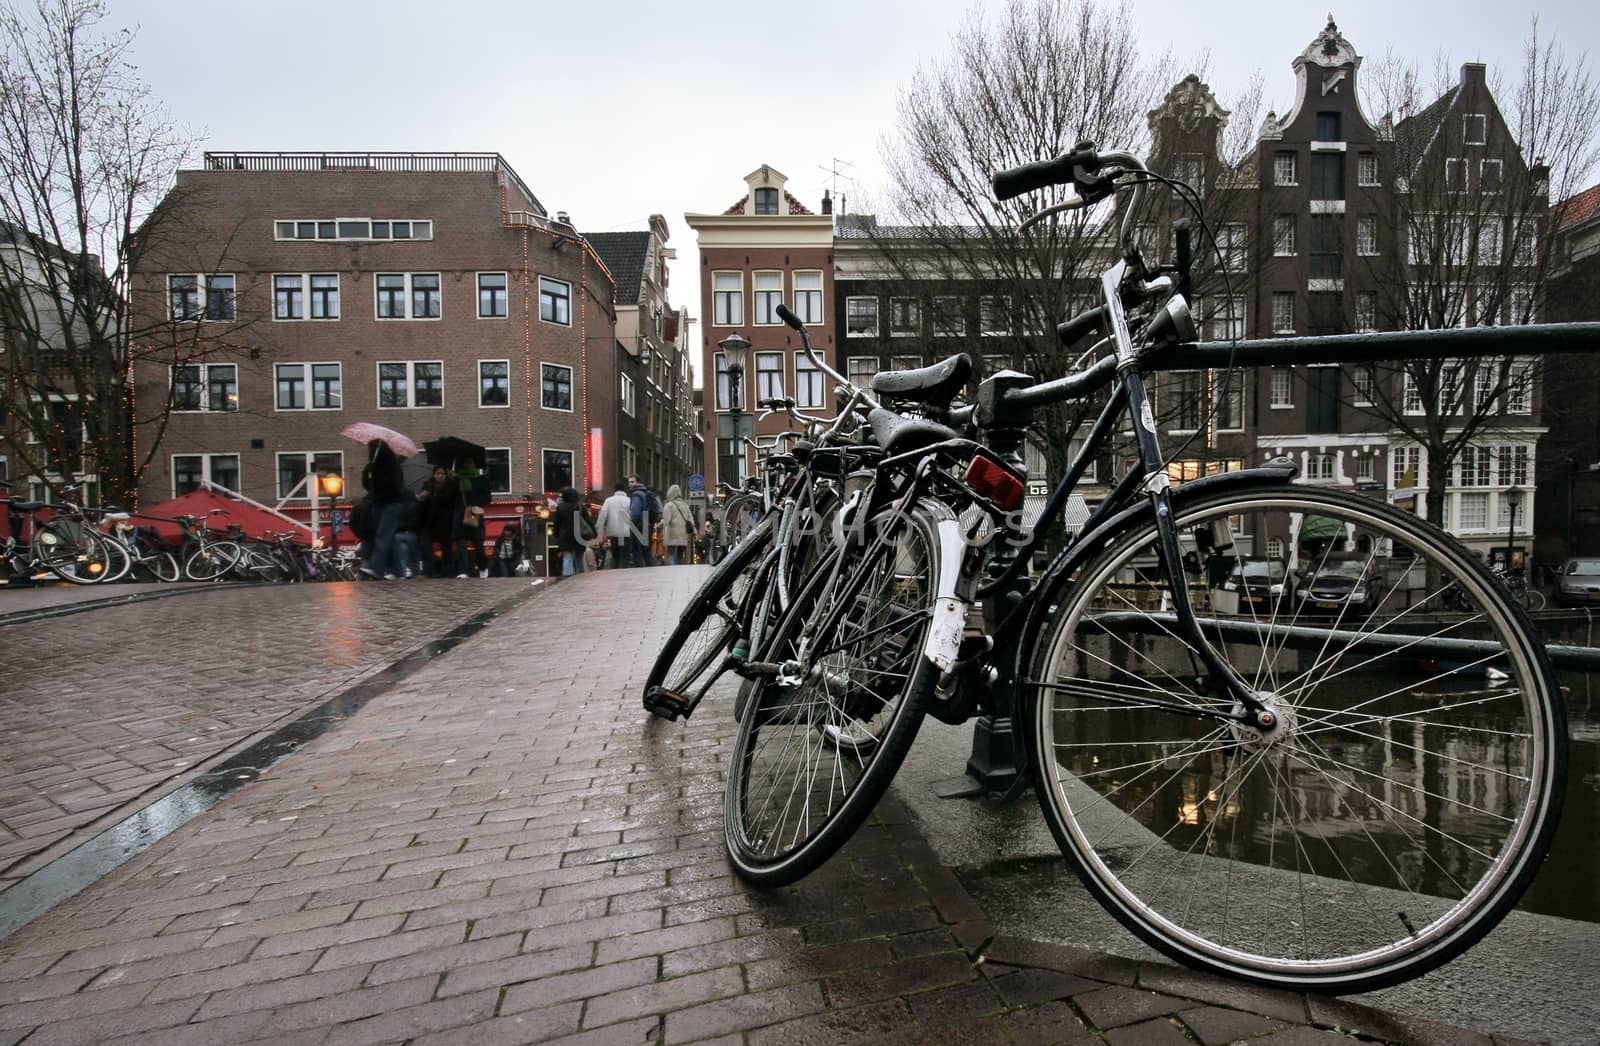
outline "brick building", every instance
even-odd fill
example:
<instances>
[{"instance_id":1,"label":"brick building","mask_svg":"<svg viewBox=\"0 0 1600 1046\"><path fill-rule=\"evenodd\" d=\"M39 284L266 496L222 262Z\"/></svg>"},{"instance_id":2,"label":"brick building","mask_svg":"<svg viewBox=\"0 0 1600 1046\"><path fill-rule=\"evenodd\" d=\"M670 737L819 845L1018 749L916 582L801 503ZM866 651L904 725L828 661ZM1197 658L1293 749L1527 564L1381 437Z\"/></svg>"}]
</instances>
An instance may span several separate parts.
<instances>
[{"instance_id":1,"label":"brick building","mask_svg":"<svg viewBox=\"0 0 1600 1046\"><path fill-rule=\"evenodd\" d=\"M704 417L703 437L716 451L706 460L708 490L719 481L734 482L753 468L754 454L735 437L740 430L730 411L733 389L719 343L737 332L752 343L739 401L747 422L759 400L792 395L802 409L834 410L833 398L821 372L811 367L797 337L775 314L776 305L786 303L807 324L813 345L832 367L839 368L838 342L831 324L833 293L833 218L825 201L822 214L815 214L786 190L786 176L765 164L746 176L744 195L720 213L687 213L684 219L697 233L701 264L701 369L711 401ZM758 434L784 431L790 424L774 417L755 430Z\"/></svg>"},{"instance_id":2,"label":"brick building","mask_svg":"<svg viewBox=\"0 0 1600 1046\"><path fill-rule=\"evenodd\" d=\"M1542 378L1544 399L1542 419L1549 429L1538 445L1537 479L1544 492L1534 519L1543 563L1553 563L1569 555L1600 555L1600 412L1595 409L1595 391L1600 388L1600 356L1556 353L1545 357ZM1553 238L1551 278L1546 299L1546 317L1552 322L1600 321L1600 185L1593 186L1552 208Z\"/></svg>"},{"instance_id":3,"label":"brick building","mask_svg":"<svg viewBox=\"0 0 1600 1046\"><path fill-rule=\"evenodd\" d=\"M149 422L135 427L139 444L160 437L160 453L140 482L142 503L158 502L208 480L269 504L303 505L294 490L308 472L360 473L366 450L339 434L352 421L376 421L422 442L451 435L481 444L497 502L523 502L606 474L588 451L613 421L616 405L614 284L605 266L561 214L553 218L499 154L207 153L201 169L181 171L132 282L135 312L171 315L182 338L222 340L201 364L164 367L147 361L135 369L136 418L153 418L162 402L172 403L162 432ZM194 261L199 245L224 245L220 262L200 269Z\"/></svg>"}]
</instances>

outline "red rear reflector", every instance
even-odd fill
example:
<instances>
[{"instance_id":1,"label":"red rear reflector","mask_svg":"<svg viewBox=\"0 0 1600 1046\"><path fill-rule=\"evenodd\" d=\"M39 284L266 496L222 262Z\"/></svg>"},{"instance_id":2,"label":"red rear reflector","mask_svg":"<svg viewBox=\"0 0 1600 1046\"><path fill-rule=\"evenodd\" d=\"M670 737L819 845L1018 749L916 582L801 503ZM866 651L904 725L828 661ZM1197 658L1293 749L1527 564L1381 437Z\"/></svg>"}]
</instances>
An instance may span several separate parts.
<instances>
[{"instance_id":1,"label":"red rear reflector","mask_svg":"<svg viewBox=\"0 0 1600 1046\"><path fill-rule=\"evenodd\" d=\"M1025 486L1021 479L1004 467L986 458L980 456L973 459L965 474L965 480L968 485L1003 509L1009 511L1016 509L1023 501Z\"/></svg>"}]
</instances>

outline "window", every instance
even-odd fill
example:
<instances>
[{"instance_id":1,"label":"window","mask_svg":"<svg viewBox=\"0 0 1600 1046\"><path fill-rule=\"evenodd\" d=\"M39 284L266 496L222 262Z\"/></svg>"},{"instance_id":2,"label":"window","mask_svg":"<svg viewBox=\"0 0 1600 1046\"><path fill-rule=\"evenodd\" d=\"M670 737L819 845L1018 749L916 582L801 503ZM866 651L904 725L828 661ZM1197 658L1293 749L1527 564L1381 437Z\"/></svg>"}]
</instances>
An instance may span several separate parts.
<instances>
[{"instance_id":1,"label":"window","mask_svg":"<svg viewBox=\"0 0 1600 1046\"><path fill-rule=\"evenodd\" d=\"M570 309L571 286L564 282L541 276L538 282L540 309L541 321L571 326Z\"/></svg>"},{"instance_id":2,"label":"window","mask_svg":"<svg viewBox=\"0 0 1600 1046\"><path fill-rule=\"evenodd\" d=\"M1503 257L1503 229L1498 216L1489 215L1478 229L1477 250L1477 259L1480 265L1493 266L1498 265Z\"/></svg>"},{"instance_id":3,"label":"window","mask_svg":"<svg viewBox=\"0 0 1600 1046\"><path fill-rule=\"evenodd\" d=\"M1011 299L1006 296L982 296L979 300L980 333L984 336L1000 336L1008 333L1011 308Z\"/></svg>"},{"instance_id":4,"label":"window","mask_svg":"<svg viewBox=\"0 0 1600 1046\"><path fill-rule=\"evenodd\" d=\"M240 457L236 454L203 454L199 455L172 455L172 496L176 497L202 488L202 480L236 493L240 490Z\"/></svg>"},{"instance_id":5,"label":"window","mask_svg":"<svg viewBox=\"0 0 1600 1046\"><path fill-rule=\"evenodd\" d=\"M871 380L880 371L880 360L877 356L867 357L857 357L848 357L846 375L852 384L862 388L870 388Z\"/></svg>"},{"instance_id":6,"label":"window","mask_svg":"<svg viewBox=\"0 0 1600 1046\"><path fill-rule=\"evenodd\" d=\"M1514 285L1508 289L1509 322L1513 324L1527 324L1535 321L1534 295L1532 287L1525 285Z\"/></svg>"},{"instance_id":7,"label":"window","mask_svg":"<svg viewBox=\"0 0 1600 1046\"><path fill-rule=\"evenodd\" d=\"M779 215L779 191L775 188L755 188L754 195L754 215Z\"/></svg>"},{"instance_id":8,"label":"window","mask_svg":"<svg viewBox=\"0 0 1600 1046\"><path fill-rule=\"evenodd\" d=\"M1339 433L1339 416L1341 371L1338 367L1322 366L1311 366L1305 370L1306 398L1306 433Z\"/></svg>"},{"instance_id":9,"label":"window","mask_svg":"<svg viewBox=\"0 0 1600 1046\"><path fill-rule=\"evenodd\" d=\"M635 386L631 377L623 373L620 377L620 405L623 412L630 417L636 416ZM726 375L725 368L722 364L722 357L718 355L718 405L719 409L724 406Z\"/></svg>"},{"instance_id":10,"label":"window","mask_svg":"<svg viewBox=\"0 0 1600 1046\"><path fill-rule=\"evenodd\" d=\"M1358 185L1366 187L1375 187L1380 185L1378 169L1378 162L1376 154L1372 152L1360 152L1358 156Z\"/></svg>"},{"instance_id":11,"label":"window","mask_svg":"<svg viewBox=\"0 0 1600 1046\"><path fill-rule=\"evenodd\" d=\"M1357 405L1371 405L1374 401L1375 372L1372 367L1364 365L1353 365L1350 374L1354 390L1353 403Z\"/></svg>"},{"instance_id":12,"label":"window","mask_svg":"<svg viewBox=\"0 0 1600 1046\"><path fill-rule=\"evenodd\" d=\"M278 499L310 500L307 488L299 486L308 475L343 475L343 451L325 452L281 452L276 454L277 476Z\"/></svg>"},{"instance_id":13,"label":"window","mask_svg":"<svg viewBox=\"0 0 1600 1046\"><path fill-rule=\"evenodd\" d=\"M1372 291L1362 291L1356 293L1356 303L1355 324L1358 332L1373 331L1377 329L1377 293Z\"/></svg>"},{"instance_id":14,"label":"window","mask_svg":"<svg viewBox=\"0 0 1600 1046\"><path fill-rule=\"evenodd\" d=\"M1536 229L1530 225L1526 225L1518 230L1516 240L1515 263L1520 266L1530 266L1535 264L1537 257L1538 241Z\"/></svg>"},{"instance_id":15,"label":"window","mask_svg":"<svg viewBox=\"0 0 1600 1046\"><path fill-rule=\"evenodd\" d=\"M1465 487L1488 487L1491 483L1491 464L1492 454L1489 448L1470 445L1461 448L1458 460L1459 473L1459 485Z\"/></svg>"},{"instance_id":16,"label":"window","mask_svg":"<svg viewBox=\"0 0 1600 1046\"><path fill-rule=\"evenodd\" d=\"M716 386L716 410L728 410L732 408L731 396L733 387L725 355L717 352L714 356L714 366ZM743 391L743 374L740 375L740 391ZM741 394L741 408L743 398Z\"/></svg>"},{"instance_id":17,"label":"window","mask_svg":"<svg viewBox=\"0 0 1600 1046\"><path fill-rule=\"evenodd\" d=\"M714 313L713 324L723 326L738 326L744 323L743 311L742 282L743 274L738 272L717 272L713 274L714 300Z\"/></svg>"},{"instance_id":18,"label":"window","mask_svg":"<svg viewBox=\"0 0 1600 1046\"><path fill-rule=\"evenodd\" d=\"M755 353L755 363L758 401L772 399L784 398L784 378L783 355L779 353L763 353Z\"/></svg>"},{"instance_id":19,"label":"window","mask_svg":"<svg viewBox=\"0 0 1600 1046\"><path fill-rule=\"evenodd\" d=\"M236 319L236 280L232 274L218 274L206 276L196 274L168 275L169 317L175 320L230 321ZM201 292L204 287L204 305L202 309Z\"/></svg>"},{"instance_id":20,"label":"window","mask_svg":"<svg viewBox=\"0 0 1600 1046\"><path fill-rule=\"evenodd\" d=\"M1210 376L1215 412L1214 418L1216 427L1219 431L1239 431L1243 429L1244 419L1244 405L1243 374L1236 371L1231 376L1226 371L1211 371Z\"/></svg>"},{"instance_id":21,"label":"window","mask_svg":"<svg viewBox=\"0 0 1600 1046\"><path fill-rule=\"evenodd\" d=\"M1424 481L1425 475L1421 467L1421 447L1392 447L1390 453L1391 475L1391 486L1396 489L1416 487Z\"/></svg>"},{"instance_id":22,"label":"window","mask_svg":"<svg viewBox=\"0 0 1600 1046\"><path fill-rule=\"evenodd\" d=\"M573 451L546 449L542 452L543 476L543 489L547 491L559 491L573 485L574 469L574 456Z\"/></svg>"},{"instance_id":23,"label":"window","mask_svg":"<svg viewBox=\"0 0 1600 1046\"><path fill-rule=\"evenodd\" d=\"M717 480L739 486L745 478L747 467L747 460L742 442L734 439L721 438L717 439Z\"/></svg>"},{"instance_id":24,"label":"window","mask_svg":"<svg viewBox=\"0 0 1600 1046\"><path fill-rule=\"evenodd\" d=\"M1407 370L1403 379L1403 412L1408 415L1420 415L1424 413L1424 409L1419 389L1414 374Z\"/></svg>"},{"instance_id":25,"label":"window","mask_svg":"<svg viewBox=\"0 0 1600 1046\"><path fill-rule=\"evenodd\" d=\"M1463 531L1484 530L1488 525L1488 493L1463 493L1458 496L1458 509L1455 529Z\"/></svg>"},{"instance_id":26,"label":"window","mask_svg":"<svg viewBox=\"0 0 1600 1046\"><path fill-rule=\"evenodd\" d=\"M1273 367L1271 372L1270 407L1274 409L1290 409L1293 405L1292 387L1293 383L1293 372L1291 367Z\"/></svg>"},{"instance_id":27,"label":"window","mask_svg":"<svg viewBox=\"0 0 1600 1046\"><path fill-rule=\"evenodd\" d=\"M312 274L310 278L311 292L311 319L316 320L338 320L340 316L340 301L339 278L338 274Z\"/></svg>"},{"instance_id":28,"label":"window","mask_svg":"<svg viewBox=\"0 0 1600 1046\"><path fill-rule=\"evenodd\" d=\"M1528 363L1520 363L1512 366L1508 375L1505 396L1505 413L1524 415L1531 413L1531 389L1533 378L1533 366Z\"/></svg>"},{"instance_id":29,"label":"window","mask_svg":"<svg viewBox=\"0 0 1600 1046\"><path fill-rule=\"evenodd\" d=\"M794 289L794 311L801 321L808 324L820 323L823 319L823 306L822 293L823 279L821 271L798 271L793 273L792 278Z\"/></svg>"},{"instance_id":30,"label":"window","mask_svg":"<svg viewBox=\"0 0 1600 1046\"><path fill-rule=\"evenodd\" d=\"M1211 323L1211 341L1229 341L1243 338L1245 334L1245 316L1246 302L1243 297L1217 298L1218 304Z\"/></svg>"},{"instance_id":31,"label":"window","mask_svg":"<svg viewBox=\"0 0 1600 1046\"><path fill-rule=\"evenodd\" d=\"M304 309L304 276L298 275L274 275L274 320L300 320L305 318Z\"/></svg>"},{"instance_id":32,"label":"window","mask_svg":"<svg viewBox=\"0 0 1600 1046\"><path fill-rule=\"evenodd\" d=\"M1278 186L1294 186L1298 185L1297 176L1297 153L1292 151L1277 151L1274 158L1274 184Z\"/></svg>"},{"instance_id":33,"label":"window","mask_svg":"<svg viewBox=\"0 0 1600 1046\"><path fill-rule=\"evenodd\" d=\"M1191 432L1199 428L1204 410L1206 397L1202 383L1203 371L1179 371L1172 374L1171 401L1175 406L1175 412L1171 421L1172 431Z\"/></svg>"},{"instance_id":34,"label":"window","mask_svg":"<svg viewBox=\"0 0 1600 1046\"><path fill-rule=\"evenodd\" d=\"M1295 292L1272 292L1272 321L1274 333L1293 333L1295 329Z\"/></svg>"},{"instance_id":35,"label":"window","mask_svg":"<svg viewBox=\"0 0 1600 1046\"><path fill-rule=\"evenodd\" d=\"M1339 216L1318 214L1311 216L1311 234L1309 278L1314 279L1342 279L1342 259L1343 249Z\"/></svg>"},{"instance_id":36,"label":"window","mask_svg":"<svg viewBox=\"0 0 1600 1046\"><path fill-rule=\"evenodd\" d=\"M1227 224L1222 226L1219 247L1222 269L1229 272L1245 272L1247 253L1247 226L1242 224Z\"/></svg>"},{"instance_id":37,"label":"window","mask_svg":"<svg viewBox=\"0 0 1600 1046\"><path fill-rule=\"evenodd\" d=\"M1486 114L1464 114L1463 140L1466 145L1482 145L1486 143Z\"/></svg>"},{"instance_id":38,"label":"window","mask_svg":"<svg viewBox=\"0 0 1600 1046\"><path fill-rule=\"evenodd\" d=\"M342 239L373 240L432 240L432 222L428 220L406 220L355 218L287 220L275 220L275 238L281 240L338 240Z\"/></svg>"},{"instance_id":39,"label":"window","mask_svg":"<svg viewBox=\"0 0 1600 1046\"><path fill-rule=\"evenodd\" d=\"M1525 445L1502 445L1496 449L1496 457L1499 464L1498 481L1501 486L1523 485L1529 482L1529 447Z\"/></svg>"},{"instance_id":40,"label":"window","mask_svg":"<svg viewBox=\"0 0 1600 1046\"><path fill-rule=\"evenodd\" d=\"M1318 112L1316 119L1316 140L1323 142L1337 142L1342 140L1340 112L1335 111Z\"/></svg>"},{"instance_id":41,"label":"window","mask_svg":"<svg viewBox=\"0 0 1600 1046\"><path fill-rule=\"evenodd\" d=\"M1355 458L1355 479L1360 482L1371 482L1375 480L1375 454L1357 452Z\"/></svg>"},{"instance_id":42,"label":"window","mask_svg":"<svg viewBox=\"0 0 1600 1046\"><path fill-rule=\"evenodd\" d=\"M507 293L507 273L479 273L477 277L478 285L478 318L504 318L508 316Z\"/></svg>"},{"instance_id":43,"label":"window","mask_svg":"<svg viewBox=\"0 0 1600 1046\"><path fill-rule=\"evenodd\" d=\"M920 313L918 301L914 298L894 297L890 299L890 336L908 336L920 333Z\"/></svg>"},{"instance_id":44,"label":"window","mask_svg":"<svg viewBox=\"0 0 1600 1046\"><path fill-rule=\"evenodd\" d=\"M442 316L439 273L380 273L375 276L376 313L377 319L437 319Z\"/></svg>"},{"instance_id":45,"label":"window","mask_svg":"<svg viewBox=\"0 0 1600 1046\"><path fill-rule=\"evenodd\" d=\"M573 369L569 366L547 363L541 363L541 406L547 409L566 411L572 411L572 389Z\"/></svg>"},{"instance_id":46,"label":"window","mask_svg":"<svg viewBox=\"0 0 1600 1046\"><path fill-rule=\"evenodd\" d=\"M1292 256L1296 253L1295 234L1295 216L1291 214L1280 214L1275 216L1273 225L1274 235L1274 244L1273 251L1275 256Z\"/></svg>"},{"instance_id":47,"label":"window","mask_svg":"<svg viewBox=\"0 0 1600 1046\"><path fill-rule=\"evenodd\" d=\"M1324 453L1308 454L1306 478L1311 481L1332 481L1335 477L1335 460L1333 455Z\"/></svg>"},{"instance_id":48,"label":"window","mask_svg":"<svg viewBox=\"0 0 1600 1046\"><path fill-rule=\"evenodd\" d=\"M754 321L755 325L777 325L782 322L776 314L776 307L783 302L783 273L776 271L757 272L753 273Z\"/></svg>"},{"instance_id":49,"label":"window","mask_svg":"<svg viewBox=\"0 0 1600 1046\"><path fill-rule=\"evenodd\" d=\"M1466 188L1466 168L1464 160L1457 158L1450 158L1445 161L1445 187L1447 192L1464 192Z\"/></svg>"},{"instance_id":50,"label":"window","mask_svg":"<svg viewBox=\"0 0 1600 1046\"><path fill-rule=\"evenodd\" d=\"M624 476L636 474L638 470L638 458L635 446L625 440L622 444L622 463Z\"/></svg>"},{"instance_id":51,"label":"window","mask_svg":"<svg viewBox=\"0 0 1600 1046\"><path fill-rule=\"evenodd\" d=\"M1479 176L1479 187L1481 192L1488 194L1501 192L1503 165L1502 161L1497 159L1486 159L1480 161Z\"/></svg>"},{"instance_id":52,"label":"window","mask_svg":"<svg viewBox=\"0 0 1600 1046\"><path fill-rule=\"evenodd\" d=\"M1171 177L1176 181L1184 183L1199 192L1203 187L1203 162L1201 156L1197 154L1184 154L1175 160L1172 167Z\"/></svg>"},{"instance_id":53,"label":"window","mask_svg":"<svg viewBox=\"0 0 1600 1046\"><path fill-rule=\"evenodd\" d=\"M342 405L342 364L336 362L307 364L278 364L274 366L275 406L276 410L340 409Z\"/></svg>"},{"instance_id":54,"label":"window","mask_svg":"<svg viewBox=\"0 0 1600 1046\"><path fill-rule=\"evenodd\" d=\"M236 364L190 364L174 366L172 370L172 411L188 411L233 412L239 410L238 393L238 369Z\"/></svg>"},{"instance_id":55,"label":"window","mask_svg":"<svg viewBox=\"0 0 1600 1046\"><path fill-rule=\"evenodd\" d=\"M1377 219L1373 214L1359 217L1357 224L1357 254L1363 256L1375 256L1379 253L1377 243Z\"/></svg>"},{"instance_id":56,"label":"window","mask_svg":"<svg viewBox=\"0 0 1600 1046\"><path fill-rule=\"evenodd\" d=\"M965 319L962 312L962 299L955 297L935 297L931 303L931 311L932 333L937 336L960 336L965 334Z\"/></svg>"},{"instance_id":57,"label":"window","mask_svg":"<svg viewBox=\"0 0 1600 1046\"><path fill-rule=\"evenodd\" d=\"M846 337L875 337L878 333L878 299L874 297L848 297L846 301Z\"/></svg>"},{"instance_id":58,"label":"window","mask_svg":"<svg viewBox=\"0 0 1600 1046\"><path fill-rule=\"evenodd\" d=\"M1343 200L1345 196L1344 173L1344 153L1314 153L1311 158L1311 200Z\"/></svg>"},{"instance_id":59,"label":"window","mask_svg":"<svg viewBox=\"0 0 1600 1046\"><path fill-rule=\"evenodd\" d=\"M509 360L480 360L478 364L479 380L479 407L501 407L509 405Z\"/></svg>"},{"instance_id":60,"label":"window","mask_svg":"<svg viewBox=\"0 0 1600 1046\"><path fill-rule=\"evenodd\" d=\"M378 362L378 408L442 407L442 361L418 362Z\"/></svg>"},{"instance_id":61,"label":"window","mask_svg":"<svg viewBox=\"0 0 1600 1046\"><path fill-rule=\"evenodd\" d=\"M890 369L897 371L912 370L920 368L923 364L923 358L919 355L897 355L890 358Z\"/></svg>"},{"instance_id":62,"label":"window","mask_svg":"<svg viewBox=\"0 0 1600 1046\"><path fill-rule=\"evenodd\" d=\"M798 408L819 407L824 406L824 380L822 372L814 365L803 350L795 354L795 374L796 384L795 397Z\"/></svg>"}]
</instances>

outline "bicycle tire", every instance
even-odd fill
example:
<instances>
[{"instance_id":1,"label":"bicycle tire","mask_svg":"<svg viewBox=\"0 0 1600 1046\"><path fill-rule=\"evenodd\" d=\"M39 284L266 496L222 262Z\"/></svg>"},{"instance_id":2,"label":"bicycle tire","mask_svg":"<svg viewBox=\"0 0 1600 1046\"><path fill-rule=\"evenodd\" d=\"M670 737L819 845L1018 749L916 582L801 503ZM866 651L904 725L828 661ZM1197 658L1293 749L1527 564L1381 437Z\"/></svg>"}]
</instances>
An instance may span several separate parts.
<instances>
[{"instance_id":1,"label":"bicycle tire","mask_svg":"<svg viewBox=\"0 0 1600 1046\"><path fill-rule=\"evenodd\" d=\"M905 514L885 512L863 536L831 551L792 603L760 653L763 663L796 663L800 670L789 678L767 674L750 681L751 700L741 719L730 758L725 801L725 843L732 868L742 880L764 887L791 884L820 866L848 840L880 799L912 743L924 715L923 704L938 673L921 653L938 579L938 518L953 518L943 505L929 500ZM857 759L852 749L827 743L825 724L878 719L888 724L873 732L883 740Z\"/></svg>"},{"instance_id":2,"label":"bicycle tire","mask_svg":"<svg viewBox=\"0 0 1600 1046\"><path fill-rule=\"evenodd\" d=\"M198 547L184 560L184 575L194 581L210 581L223 579L233 570L243 554L243 550L233 541L215 541Z\"/></svg>"},{"instance_id":3,"label":"bicycle tire","mask_svg":"<svg viewBox=\"0 0 1600 1046\"><path fill-rule=\"evenodd\" d=\"M1541 611L1547 606L1547 599L1543 592L1535 588L1530 587L1525 590L1525 609L1531 612Z\"/></svg>"},{"instance_id":4,"label":"bicycle tire","mask_svg":"<svg viewBox=\"0 0 1600 1046\"><path fill-rule=\"evenodd\" d=\"M78 520L52 519L36 527L30 541L30 550L35 563L71 584L86 585L98 583L112 567L111 553L101 535Z\"/></svg>"},{"instance_id":5,"label":"bicycle tire","mask_svg":"<svg viewBox=\"0 0 1600 1046\"><path fill-rule=\"evenodd\" d=\"M99 583L111 583L123 580L132 570L136 554L123 539L115 534L102 531L96 531L97 538L104 544L107 557L105 573L98 579Z\"/></svg>"},{"instance_id":6,"label":"bicycle tire","mask_svg":"<svg viewBox=\"0 0 1600 1046\"><path fill-rule=\"evenodd\" d=\"M150 573L157 582L173 583L182 579L182 570L174 555L167 550L152 550L142 554L137 565Z\"/></svg>"},{"instance_id":7,"label":"bicycle tire","mask_svg":"<svg viewBox=\"0 0 1600 1046\"><path fill-rule=\"evenodd\" d=\"M1173 516L1186 541L1234 518L1252 519L1256 536L1287 534L1290 558L1308 560L1299 585L1286 570L1279 592L1240 575L1231 593L1212 577L1188 583L1201 627L1278 717L1275 730L1198 716L1243 710L1211 689L1191 643L1159 600L1171 600L1171 583L1134 580L1156 558L1153 514L1131 522L1046 597L1055 614L1034 645L1022 716L1035 765L1038 798L1052 832L1089 890L1134 935L1187 965L1289 990L1346 993L1391 985L1433 969L1483 938L1514 904L1547 852L1563 801L1567 737L1560 693L1539 639L1502 584L1447 534L1391 506L1342 492L1292 486L1217 493L1180 504ZM1344 550L1354 551L1346 594L1327 599ZM1295 538L1313 516L1333 520L1317 540ZM1443 610L1443 595L1452 585L1469 611ZM1228 530L1236 552L1247 534Z\"/></svg>"},{"instance_id":8,"label":"bicycle tire","mask_svg":"<svg viewBox=\"0 0 1600 1046\"><path fill-rule=\"evenodd\" d=\"M769 519L758 532L766 536L743 542L718 563L681 613L677 624L658 654L644 685L644 707L672 719L685 712L692 694L702 682L704 675L720 661L722 652L729 649L738 630L739 613L749 590L748 583L768 546L773 524Z\"/></svg>"}]
</instances>

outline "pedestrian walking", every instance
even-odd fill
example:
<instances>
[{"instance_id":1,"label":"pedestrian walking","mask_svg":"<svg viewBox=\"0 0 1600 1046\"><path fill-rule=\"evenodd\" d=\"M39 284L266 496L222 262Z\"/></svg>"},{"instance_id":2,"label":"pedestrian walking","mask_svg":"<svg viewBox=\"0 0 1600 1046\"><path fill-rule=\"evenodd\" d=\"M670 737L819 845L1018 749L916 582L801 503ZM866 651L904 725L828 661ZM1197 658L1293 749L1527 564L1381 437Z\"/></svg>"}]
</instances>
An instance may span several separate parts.
<instances>
[{"instance_id":1,"label":"pedestrian walking","mask_svg":"<svg viewBox=\"0 0 1600 1046\"><path fill-rule=\"evenodd\" d=\"M362 473L362 483L370 502L373 519L371 540L367 558L359 568L361 573L372 578L396 579L404 572L397 555L395 538L403 506L402 498L406 491L400 459L384 441L375 439L368 443L369 459Z\"/></svg>"},{"instance_id":2,"label":"pedestrian walking","mask_svg":"<svg viewBox=\"0 0 1600 1046\"><path fill-rule=\"evenodd\" d=\"M406 578L420 576L423 570L420 545L420 535L423 531L421 508L417 496L408 490L401 490L400 506L395 538L396 558L400 566L399 577Z\"/></svg>"},{"instance_id":3,"label":"pedestrian walking","mask_svg":"<svg viewBox=\"0 0 1600 1046\"><path fill-rule=\"evenodd\" d=\"M655 526L659 524L662 513L661 500L636 476L629 476L629 510L631 527L629 540L634 566L642 567L655 565L651 550L651 541Z\"/></svg>"},{"instance_id":4,"label":"pedestrian walking","mask_svg":"<svg viewBox=\"0 0 1600 1046\"><path fill-rule=\"evenodd\" d=\"M593 521L589 519L576 488L568 487L562 490L555 514L555 528L556 544L562 558L562 578L585 571L584 551L595 544L597 539L597 530Z\"/></svg>"},{"instance_id":5,"label":"pedestrian walking","mask_svg":"<svg viewBox=\"0 0 1600 1046\"><path fill-rule=\"evenodd\" d=\"M696 529L694 515L679 485L669 485L662 513L663 537L668 565L684 565L691 562L690 548Z\"/></svg>"},{"instance_id":6,"label":"pedestrian walking","mask_svg":"<svg viewBox=\"0 0 1600 1046\"><path fill-rule=\"evenodd\" d=\"M453 534L456 546L457 578L486 577L488 568L483 525L485 510L491 499L491 490L487 477L481 473L474 458L468 456L463 459L457 473L456 519ZM469 558L469 547L475 548L475 556Z\"/></svg>"},{"instance_id":7,"label":"pedestrian walking","mask_svg":"<svg viewBox=\"0 0 1600 1046\"><path fill-rule=\"evenodd\" d=\"M418 493L420 524L419 536L428 573L435 577L447 577L451 571L454 561L452 539L455 518L460 515L456 510L457 483L447 468L438 465ZM434 544L439 550L436 558L433 553Z\"/></svg>"},{"instance_id":8,"label":"pedestrian walking","mask_svg":"<svg viewBox=\"0 0 1600 1046\"><path fill-rule=\"evenodd\" d=\"M617 482L612 495L608 497L602 505L596 527L599 536L605 540L607 554L604 568L609 569L627 565L624 560L625 556L632 560L629 542L631 530L630 509L630 499L627 483Z\"/></svg>"}]
</instances>

